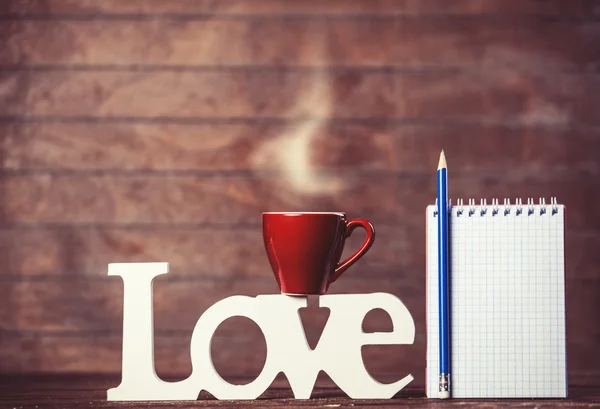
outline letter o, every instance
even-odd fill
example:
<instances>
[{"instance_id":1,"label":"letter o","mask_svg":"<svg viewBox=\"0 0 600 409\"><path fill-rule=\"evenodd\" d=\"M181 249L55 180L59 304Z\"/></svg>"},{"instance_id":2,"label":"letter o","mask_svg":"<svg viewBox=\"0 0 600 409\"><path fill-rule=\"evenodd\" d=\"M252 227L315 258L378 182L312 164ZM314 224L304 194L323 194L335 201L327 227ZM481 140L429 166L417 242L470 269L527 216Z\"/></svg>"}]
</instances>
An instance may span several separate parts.
<instances>
[{"instance_id":1,"label":"letter o","mask_svg":"<svg viewBox=\"0 0 600 409\"><path fill-rule=\"evenodd\" d=\"M269 352L272 340L263 328L269 326L261 326L261 321L265 319L260 307L260 301L255 298L246 296L233 296L215 303L200 317L193 331L190 346L191 361L193 370L191 377L202 386L202 389L207 391L218 399L256 399L271 385L278 372L274 362L270 359ZM255 322L263 333L267 347L267 355L263 369L256 379L247 385L236 385L228 383L219 375L214 366L211 354L211 344L214 333L220 324L227 319L236 316L245 317Z\"/></svg>"}]
</instances>

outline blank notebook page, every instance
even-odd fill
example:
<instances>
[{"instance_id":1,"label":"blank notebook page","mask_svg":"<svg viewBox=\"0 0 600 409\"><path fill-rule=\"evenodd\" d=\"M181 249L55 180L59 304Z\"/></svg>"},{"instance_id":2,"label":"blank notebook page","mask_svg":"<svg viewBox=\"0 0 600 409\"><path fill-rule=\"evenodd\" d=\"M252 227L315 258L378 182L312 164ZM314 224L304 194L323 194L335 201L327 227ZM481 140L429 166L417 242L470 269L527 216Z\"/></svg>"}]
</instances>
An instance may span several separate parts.
<instances>
[{"instance_id":1,"label":"blank notebook page","mask_svg":"<svg viewBox=\"0 0 600 409\"><path fill-rule=\"evenodd\" d=\"M449 219L450 251L449 249L451 320L451 397L462 398L567 397L565 310L564 225L565 207L560 205L521 205L522 212L517 215L517 206L466 206L452 206ZM435 206L428 206L426 211L427 227L427 396L434 398L438 397L439 366L437 216Z\"/></svg>"}]
</instances>

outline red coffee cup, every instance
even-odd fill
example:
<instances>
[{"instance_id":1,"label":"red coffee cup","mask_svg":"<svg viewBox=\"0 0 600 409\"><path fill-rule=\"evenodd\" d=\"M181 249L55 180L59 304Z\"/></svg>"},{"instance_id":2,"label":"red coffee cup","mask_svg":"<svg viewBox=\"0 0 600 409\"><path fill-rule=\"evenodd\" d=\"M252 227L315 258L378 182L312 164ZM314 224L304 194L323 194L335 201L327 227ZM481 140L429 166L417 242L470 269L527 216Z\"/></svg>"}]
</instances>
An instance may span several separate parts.
<instances>
[{"instance_id":1,"label":"red coffee cup","mask_svg":"<svg viewBox=\"0 0 600 409\"><path fill-rule=\"evenodd\" d=\"M262 216L263 237L269 261L282 294L295 295L325 294L330 284L338 279L340 275L366 253L374 242L375 236L374 226L366 220L362 219L347 220L345 213L329 212L265 212ZM346 238L350 236L356 227L363 227L366 231L366 239L360 248L346 260L340 261Z\"/></svg>"}]
</instances>

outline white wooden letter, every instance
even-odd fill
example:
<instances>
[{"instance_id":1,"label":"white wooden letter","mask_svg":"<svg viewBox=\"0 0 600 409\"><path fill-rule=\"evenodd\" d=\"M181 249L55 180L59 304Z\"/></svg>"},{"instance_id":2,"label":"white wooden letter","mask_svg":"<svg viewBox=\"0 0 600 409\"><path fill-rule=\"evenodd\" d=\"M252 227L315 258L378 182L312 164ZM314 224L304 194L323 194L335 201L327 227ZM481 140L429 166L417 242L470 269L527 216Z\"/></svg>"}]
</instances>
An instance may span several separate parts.
<instances>
[{"instance_id":1,"label":"white wooden letter","mask_svg":"<svg viewBox=\"0 0 600 409\"><path fill-rule=\"evenodd\" d=\"M159 400L182 399L196 399L199 392L193 397L193 386L187 380L175 383L164 382L156 375L154 363L154 344L152 292L152 281L157 276L168 273L168 263L110 263L108 269L108 276L120 276L124 282L123 313L122 364L122 380L120 386L107 390L107 400L111 401L122 400Z\"/></svg>"},{"instance_id":2,"label":"white wooden letter","mask_svg":"<svg viewBox=\"0 0 600 409\"><path fill-rule=\"evenodd\" d=\"M389 399L414 379L412 375L408 375L402 379L392 384L382 384L372 378L366 369L362 359L361 346L370 345L414 344L415 328L414 322L408 310L398 297L387 293L374 293L370 294L356 294L328 295L320 297L322 306L329 307L331 311L329 320L320 343L326 352L323 368L331 378L349 397L357 399ZM363 333L362 326L365 315L373 309L381 309L387 312L392 320L393 328L392 332L372 333Z\"/></svg>"},{"instance_id":3,"label":"white wooden letter","mask_svg":"<svg viewBox=\"0 0 600 409\"><path fill-rule=\"evenodd\" d=\"M283 372L287 377L296 399L309 399L319 370L325 371L340 388L352 398L390 398L414 379L410 374L393 384L382 384L373 379L367 371L362 360L361 347L368 344L410 344L414 343L415 327L411 315L400 299L388 293L328 295L318 297L321 305L330 309L330 316L315 350L311 350L307 342L298 310L307 305L307 297L292 297L279 294L260 295L255 298L246 296L233 296L215 303L199 319L192 334L190 349L193 372L186 380L170 383L159 379L154 369L152 283L155 276L168 273L168 263L118 263L109 265L109 275L122 277L124 285L122 381L118 387L108 390L107 400L195 400L202 389L221 399L255 399L267 389L278 373ZM233 385L222 379L214 367L210 348L214 332L222 322L233 316L242 316L253 320L263 332L267 347L266 362L259 376L251 383L244 385ZM362 323L367 313L375 308L388 312L393 324L393 331L384 333L363 333Z\"/></svg>"}]
</instances>

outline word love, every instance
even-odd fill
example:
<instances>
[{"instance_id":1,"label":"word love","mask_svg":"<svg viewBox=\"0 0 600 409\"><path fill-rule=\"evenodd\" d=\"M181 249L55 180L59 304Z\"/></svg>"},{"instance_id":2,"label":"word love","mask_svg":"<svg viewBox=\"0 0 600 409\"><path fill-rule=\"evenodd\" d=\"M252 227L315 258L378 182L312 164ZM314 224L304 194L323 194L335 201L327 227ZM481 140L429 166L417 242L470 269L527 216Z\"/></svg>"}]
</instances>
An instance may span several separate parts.
<instances>
[{"instance_id":1,"label":"word love","mask_svg":"<svg viewBox=\"0 0 600 409\"><path fill-rule=\"evenodd\" d=\"M177 382L165 382L156 376L153 358L153 322L152 281L156 276L168 273L168 263L109 263L108 276L121 276L124 283L122 381L119 386L107 391L108 401L125 400L147 401L152 400L195 400L203 389L219 399L256 399L269 387L280 371L286 375L296 399L309 399L319 371L323 370L351 398L390 398L414 379L411 374L392 384L382 384L373 379L367 371L362 360L361 346L371 344L413 344L415 335L415 326L409 311L397 297L386 293L330 295L320 296L320 305L330 309L330 316L317 347L313 350L308 346L298 309L307 306L306 297L294 297L282 295L234 296L218 301L201 315L192 333L190 348L192 373L187 379ZM244 385L234 385L223 380L214 367L211 355L211 340L216 329L224 320L235 316L247 317L255 322L263 332L267 348L266 362L259 376L251 383ZM374 309L383 309L390 315L394 331L382 333L363 333L362 323L367 313Z\"/></svg>"}]
</instances>

